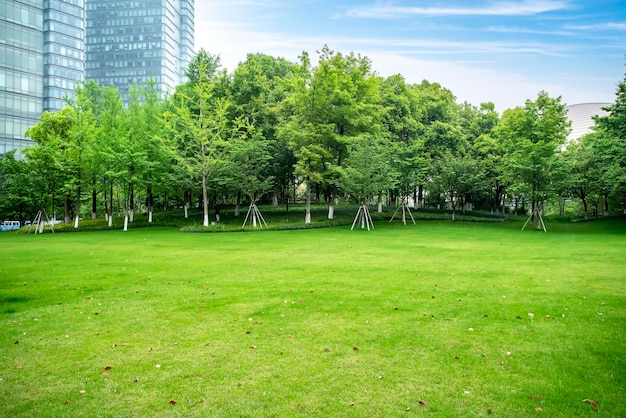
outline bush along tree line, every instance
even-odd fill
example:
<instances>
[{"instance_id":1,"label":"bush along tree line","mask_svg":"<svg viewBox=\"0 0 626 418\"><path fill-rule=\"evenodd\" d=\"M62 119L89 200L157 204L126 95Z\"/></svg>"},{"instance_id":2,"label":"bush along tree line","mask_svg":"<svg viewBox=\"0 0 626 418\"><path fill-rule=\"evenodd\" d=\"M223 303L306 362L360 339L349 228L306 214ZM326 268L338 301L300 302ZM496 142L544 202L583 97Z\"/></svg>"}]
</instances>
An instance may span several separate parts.
<instances>
[{"instance_id":1,"label":"bush along tree line","mask_svg":"<svg viewBox=\"0 0 626 418\"><path fill-rule=\"evenodd\" d=\"M221 70L219 58L201 49L186 70L187 81L167 98L160 98L152 81L145 88L132 87L126 107L114 87L104 88L89 80L76 89L75 98L57 113L44 112L39 123L25 133L35 142L20 160L8 152L0 161L0 213L4 219L31 220L42 207L50 214L63 213L64 222L78 228L80 218L104 216L112 226L113 216L123 216L125 230L139 208L153 221L154 211L178 208L187 218L190 207L202 209L204 226L208 226L211 218L220 221L220 208L233 204L237 216L241 205L253 205L259 201L287 204L299 198L306 203L305 223L311 223L311 202L327 202L329 219L333 219L336 201L350 199L359 205L410 202L416 209L428 207L452 210L452 214L474 208L499 213L512 210L523 214L557 202L563 215L564 202L578 202L583 216L626 210L626 78L618 85L615 103L607 107L608 116L597 117L594 132L566 145L569 128L565 104L543 91L523 106L497 113L492 102L478 106L457 102L451 91L436 83L408 84L400 74L382 78L373 71L369 58L356 54L343 54L324 47L318 54L316 66L305 51L296 63L262 54L251 54L231 73Z\"/></svg>"}]
</instances>

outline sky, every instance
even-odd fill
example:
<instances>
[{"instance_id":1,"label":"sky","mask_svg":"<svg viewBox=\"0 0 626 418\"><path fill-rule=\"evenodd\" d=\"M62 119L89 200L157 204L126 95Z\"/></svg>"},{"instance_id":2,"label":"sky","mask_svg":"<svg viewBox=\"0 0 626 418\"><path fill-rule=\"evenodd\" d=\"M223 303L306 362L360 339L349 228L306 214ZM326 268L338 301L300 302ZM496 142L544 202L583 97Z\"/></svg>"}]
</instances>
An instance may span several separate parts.
<instances>
[{"instance_id":1,"label":"sky","mask_svg":"<svg viewBox=\"0 0 626 418\"><path fill-rule=\"evenodd\" d=\"M541 90L569 105L594 102L613 103L618 83L624 81L626 70L626 0L367 0L196 0L195 5L195 47L220 56L222 67L231 72L251 53L262 53L296 62L304 50L314 57L326 44L333 51L360 54L369 58L376 73L384 77L400 73L408 83L435 82L451 91L459 101L478 106L484 102L493 102L499 112L525 104L525 100L535 100Z\"/></svg>"}]
</instances>

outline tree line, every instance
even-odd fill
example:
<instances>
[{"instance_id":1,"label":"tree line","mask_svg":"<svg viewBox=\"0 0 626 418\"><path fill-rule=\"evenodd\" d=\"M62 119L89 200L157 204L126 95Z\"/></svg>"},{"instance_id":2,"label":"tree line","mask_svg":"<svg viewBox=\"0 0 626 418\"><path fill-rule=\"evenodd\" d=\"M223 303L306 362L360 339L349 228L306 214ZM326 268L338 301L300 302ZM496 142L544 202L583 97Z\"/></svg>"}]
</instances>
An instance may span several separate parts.
<instances>
[{"instance_id":1,"label":"tree line","mask_svg":"<svg viewBox=\"0 0 626 418\"><path fill-rule=\"evenodd\" d=\"M510 206L522 212L540 210L547 201L561 205L568 199L580 202L582 214L626 210L626 79L618 84L615 103L607 107L608 116L596 117L594 132L566 145L570 129L565 103L543 91L519 107L498 114L493 103L457 103L453 93L437 83L408 84L401 74L384 78L376 74L368 58L354 53L345 54L323 47L314 63L307 51L295 62L262 54L251 54L231 73L220 69L219 57L200 50L186 70L188 81L161 100L152 81L145 88L132 87L126 107L114 87L103 87L90 80L77 87L74 98L58 113L43 113L40 122L25 133L35 142L19 160L10 152L0 159L0 214L6 219L32 219L41 207L53 214L62 209L64 221L78 227L80 216L105 216L111 226L113 215L123 213L125 229L139 207L146 212L151 223L155 211L178 207L187 214L190 207L202 208L204 226L209 226L210 210L218 223L221 206L264 200L276 205L302 199L306 204L305 223L311 223L311 201L328 203L328 218L333 219L336 201L350 199L360 204L411 202L415 208L432 207L464 210L471 208L502 212Z\"/></svg>"}]
</instances>

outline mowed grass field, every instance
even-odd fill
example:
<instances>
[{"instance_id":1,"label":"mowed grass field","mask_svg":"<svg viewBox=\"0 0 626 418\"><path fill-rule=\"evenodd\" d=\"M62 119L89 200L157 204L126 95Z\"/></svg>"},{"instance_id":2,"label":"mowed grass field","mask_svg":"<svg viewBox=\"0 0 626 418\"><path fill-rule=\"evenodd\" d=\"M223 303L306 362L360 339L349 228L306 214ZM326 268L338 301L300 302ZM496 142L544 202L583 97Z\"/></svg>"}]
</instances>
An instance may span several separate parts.
<instances>
[{"instance_id":1,"label":"mowed grass field","mask_svg":"<svg viewBox=\"0 0 626 418\"><path fill-rule=\"evenodd\" d=\"M405 226L377 221L375 231L350 231L349 227L243 233L183 234L176 229L150 228L122 231L33 235L0 233L0 417L63 416L165 416L256 417L279 416L487 416L520 417L626 416L626 220L621 219L571 224L548 224L549 232L520 231L522 223L462 223L427 221Z\"/></svg>"}]
</instances>

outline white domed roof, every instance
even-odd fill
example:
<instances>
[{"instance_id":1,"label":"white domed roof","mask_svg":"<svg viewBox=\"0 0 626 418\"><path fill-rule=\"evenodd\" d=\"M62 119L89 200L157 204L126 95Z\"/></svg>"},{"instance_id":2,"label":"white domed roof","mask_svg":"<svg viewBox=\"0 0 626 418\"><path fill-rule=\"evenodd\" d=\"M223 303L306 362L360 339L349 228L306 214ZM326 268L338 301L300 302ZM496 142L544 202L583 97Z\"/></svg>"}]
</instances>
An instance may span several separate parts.
<instances>
[{"instance_id":1,"label":"white domed roof","mask_svg":"<svg viewBox=\"0 0 626 418\"><path fill-rule=\"evenodd\" d=\"M592 118L597 115L600 116L605 116L610 113L601 108L611 105L611 103L583 103L581 104L576 104L567 106L568 116L571 122L571 132L568 136L568 142L579 138L589 133L593 132L592 127L596 124Z\"/></svg>"}]
</instances>

